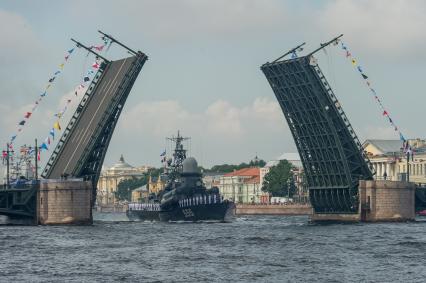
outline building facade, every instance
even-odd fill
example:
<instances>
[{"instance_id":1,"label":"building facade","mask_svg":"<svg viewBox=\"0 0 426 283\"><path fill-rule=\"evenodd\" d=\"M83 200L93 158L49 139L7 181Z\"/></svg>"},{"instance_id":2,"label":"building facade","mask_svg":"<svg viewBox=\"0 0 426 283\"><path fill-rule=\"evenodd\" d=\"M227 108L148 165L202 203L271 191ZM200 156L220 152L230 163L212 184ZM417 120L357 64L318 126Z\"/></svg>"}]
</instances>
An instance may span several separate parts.
<instances>
[{"instance_id":1,"label":"building facade","mask_svg":"<svg viewBox=\"0 0 426 283\"><path fill-rule=\"evenodd\" d=\"M126 162L125 161L123 156L121 155L119 161L110 168L107 168L101 171L101 174L97 186L97 206L113 206L118 204L118 201L115 196L119 183L124 180L142 178L146 172L147 168L145 167L136 168Z\"/></svg>"},{"instance_id":2,"label":"building facade","mask_svg":"<svg viewBox=\"0 0 426 283\"><path fill-rule=\"evenodd\" d=\"M236 203L261 203L261 197L263 194L260 183L260 168L255 167L241 169L230 173L225 174L219 178L219 182L218 187L220 192L224 199L228 199L233 201Z\"/></svg>"},{"instance_id":3,"label":"building facade","mask_svg":"<svg viewBox=\"0 0 426 283\"><path fill-rule=\"evenodd\" d=\"M165 175L160 174L158 177L149 176L148 184L148 188L149 194L157 194L162 191L165 187L167 179Z\"/></svg>"},{"instance_id":4,"label":"building facade","mask_svg":"<svg viewBox=\"0 0 426 283\"><path fill-rule=\"evenodd\" d=\"M148 190L147 185L144 185L144 186L134 189L131 194L131 202L135 202L138 203L142 202L148 198Z\"/></svg>"},{"instance_id":5,"label":"building facade","mask_svg":"<svg viewBox=\"0 0 426 283\"><path fill-rule=\"evenodd\" d=\"M408 160L403 148L403 142L399 140L366 140L363 145L364 150L368 156L376 173L374 177L377 180L406 181L409 174L409 181L419 184L426 184L426 141L419 139L407 140L413 153Z\"/></svg>"}]
</instances>

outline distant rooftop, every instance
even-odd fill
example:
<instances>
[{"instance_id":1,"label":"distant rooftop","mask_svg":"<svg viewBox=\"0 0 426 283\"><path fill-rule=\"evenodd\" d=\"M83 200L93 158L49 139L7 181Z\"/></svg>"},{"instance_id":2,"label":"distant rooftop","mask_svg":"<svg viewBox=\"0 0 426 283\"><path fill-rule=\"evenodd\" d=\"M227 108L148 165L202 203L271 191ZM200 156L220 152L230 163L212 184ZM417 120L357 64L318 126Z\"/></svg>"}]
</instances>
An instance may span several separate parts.
<instances>
[{"instance_id":1,"label":"distant rooftop","mask_svg":"<svg viewBox=\"0 0 426 283\"><path fill-rule=\"evenodd\" d=\"M126 162L125 161L123 156L122 154L118 162L113 165L110 169L111 170L125 170L131 169L135 168Z\"/></svg>"},{"instance_id":2,"label":"distant rooftop","mask_svg":"<svg viewBox=\"0 0 426 283\"><path fill-rule=\"evenodd\" d=\"M302 167L302 163L300 157L298 153L283 153L282 155L277 158L278 159L268 161L265 167L271 167L275 166L282 160L286 160L293 164L293 166L300 167Z\"/></svg>"},{"instance_id":3,"label":"distant rooftop","mask_svg":"<svg viewBox=\"0 0 426 283\"><path fill-rule=\"evenodd\" d=\"M369 144L373 145L374 146L384 154L398 152L400 152L403 145L403 141L399 140L389 140L373 139L369 139L364 142L364 147Z\"/></svg>"},{"instance_id":4,"label":"distant rooftop","mask_svg":"<svg viewBox=\"0 0 426 283\"><path fill-rule=\"evenodd\" d=\"M229 173L223 175L224 177L241 176L260 176L260 169L256 167L251 167L249 168L245 168Z\"/></svg>"}]
</instances>

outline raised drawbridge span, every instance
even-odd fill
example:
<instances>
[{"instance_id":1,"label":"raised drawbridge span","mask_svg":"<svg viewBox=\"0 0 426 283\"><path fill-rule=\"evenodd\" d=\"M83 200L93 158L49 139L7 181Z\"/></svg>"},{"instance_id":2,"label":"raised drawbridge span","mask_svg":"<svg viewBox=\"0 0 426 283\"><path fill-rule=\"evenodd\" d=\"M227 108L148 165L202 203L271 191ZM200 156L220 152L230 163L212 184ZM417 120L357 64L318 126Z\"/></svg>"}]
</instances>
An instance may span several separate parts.
<instances>
[{"instance_id":1,"label":"raised drawbridge span","mask_svg":"<svg viewBox=\"0 0 426 283\"><path fill-rule=\"evenodd\" d=\"M294 56L295 52L300 46L291 50L273 62L262 65L261 69L265 75L280 105L292 134L303 165L311 202L315 213L357 213L359 204L358 189L359 180L373 180L373 172L368 158L338 100L332 90L313 55L318 51L328 45L335 42L339 38L335 38L308 55L301 57ZM293 54L292 59L281 60L285 55Z\"/></svg>"},{"instance_id":2,"label":"raised drawbridge span","mask_svg":"<svg viewBox=\"0 0 426 283\"><path fill-rule=\"evenodd\" d=\"M115 61L109 61L77 41L77 46L82 47L95 54L98 58L102 58L103 62L91 83L63 133L43 172L42 177L50 179L60 178L64 176L70 176L92 181L94 197L91 201L95 200L96 188L103 162L114 130L124 105L135 81L148 57L140 51L134 51L108 35L102 34L108 37L114 42L125 48L133 56Z\"/></svg>"}]
</instances>

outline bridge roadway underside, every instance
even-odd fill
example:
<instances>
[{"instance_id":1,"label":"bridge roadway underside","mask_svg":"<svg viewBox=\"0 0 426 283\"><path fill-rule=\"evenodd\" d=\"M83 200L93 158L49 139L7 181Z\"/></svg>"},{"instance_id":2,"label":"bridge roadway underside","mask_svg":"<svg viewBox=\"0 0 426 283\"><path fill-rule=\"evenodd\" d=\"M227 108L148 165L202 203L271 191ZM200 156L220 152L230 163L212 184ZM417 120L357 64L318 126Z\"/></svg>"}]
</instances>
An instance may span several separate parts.
<instances>
[{"instance_id":1,"label":"bridge roadway underside","mask_svg":"<svg viewBox=\"0 0 426 283\"><path fill-rule=\"evenodd\" d=\"M363 152L362 147L339 103L319 67L310 56L305 56L294 59L264 64L261 68L269 82L281 107L292 134L303 164L306 180L310 195L311 202L315 213L358 213L358 188L359 180L372 180L372 174L368 166L369 161Z\"/></svg>"},{"instance_id":2,"label":"bridge roadway underside","mask_svg":"<svg viewBox=\"0 0 426 283\"><path fill-rule=\"evenodd\" d=\"M113 99L124 76L128 71L134 59L132 56L121 60L112 62L98 86L95 92L93 92L90 103L80 117L78 125L74 125L75 131L67 138L67 142L62 151L61 156L50 173L48 178L60 178L63 173L73 175L73 171L83 154L88 145L88 143L107 108Z\"/></svg>"}]
</instances>

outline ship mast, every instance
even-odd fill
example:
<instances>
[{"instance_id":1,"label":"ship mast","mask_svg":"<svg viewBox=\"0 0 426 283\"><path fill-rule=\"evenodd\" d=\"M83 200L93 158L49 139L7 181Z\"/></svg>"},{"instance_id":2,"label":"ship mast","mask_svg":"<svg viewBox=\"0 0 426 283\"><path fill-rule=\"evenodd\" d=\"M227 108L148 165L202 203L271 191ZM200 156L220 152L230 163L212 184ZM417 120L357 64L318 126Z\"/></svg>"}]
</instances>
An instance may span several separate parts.
<instances>
[{"instance_id":1,"label":"ship mast","mask_svg":"<svg viewBox=\"0 0 426 283\"><path fill-rule=\"evenodd\" d=\"M175 144L175 148L173 154L173 159L171 164L170 165L170 171L168 172L168 176L169 182L174 182L179 176L182 171L182 164L183 162L186 158L186 149L184 149L183 142L190 139L189 137L183 137L180 135L180 131L178 131L177 136L173 136L166 139L168 140Z\"/></svg>"}]
</instances>

